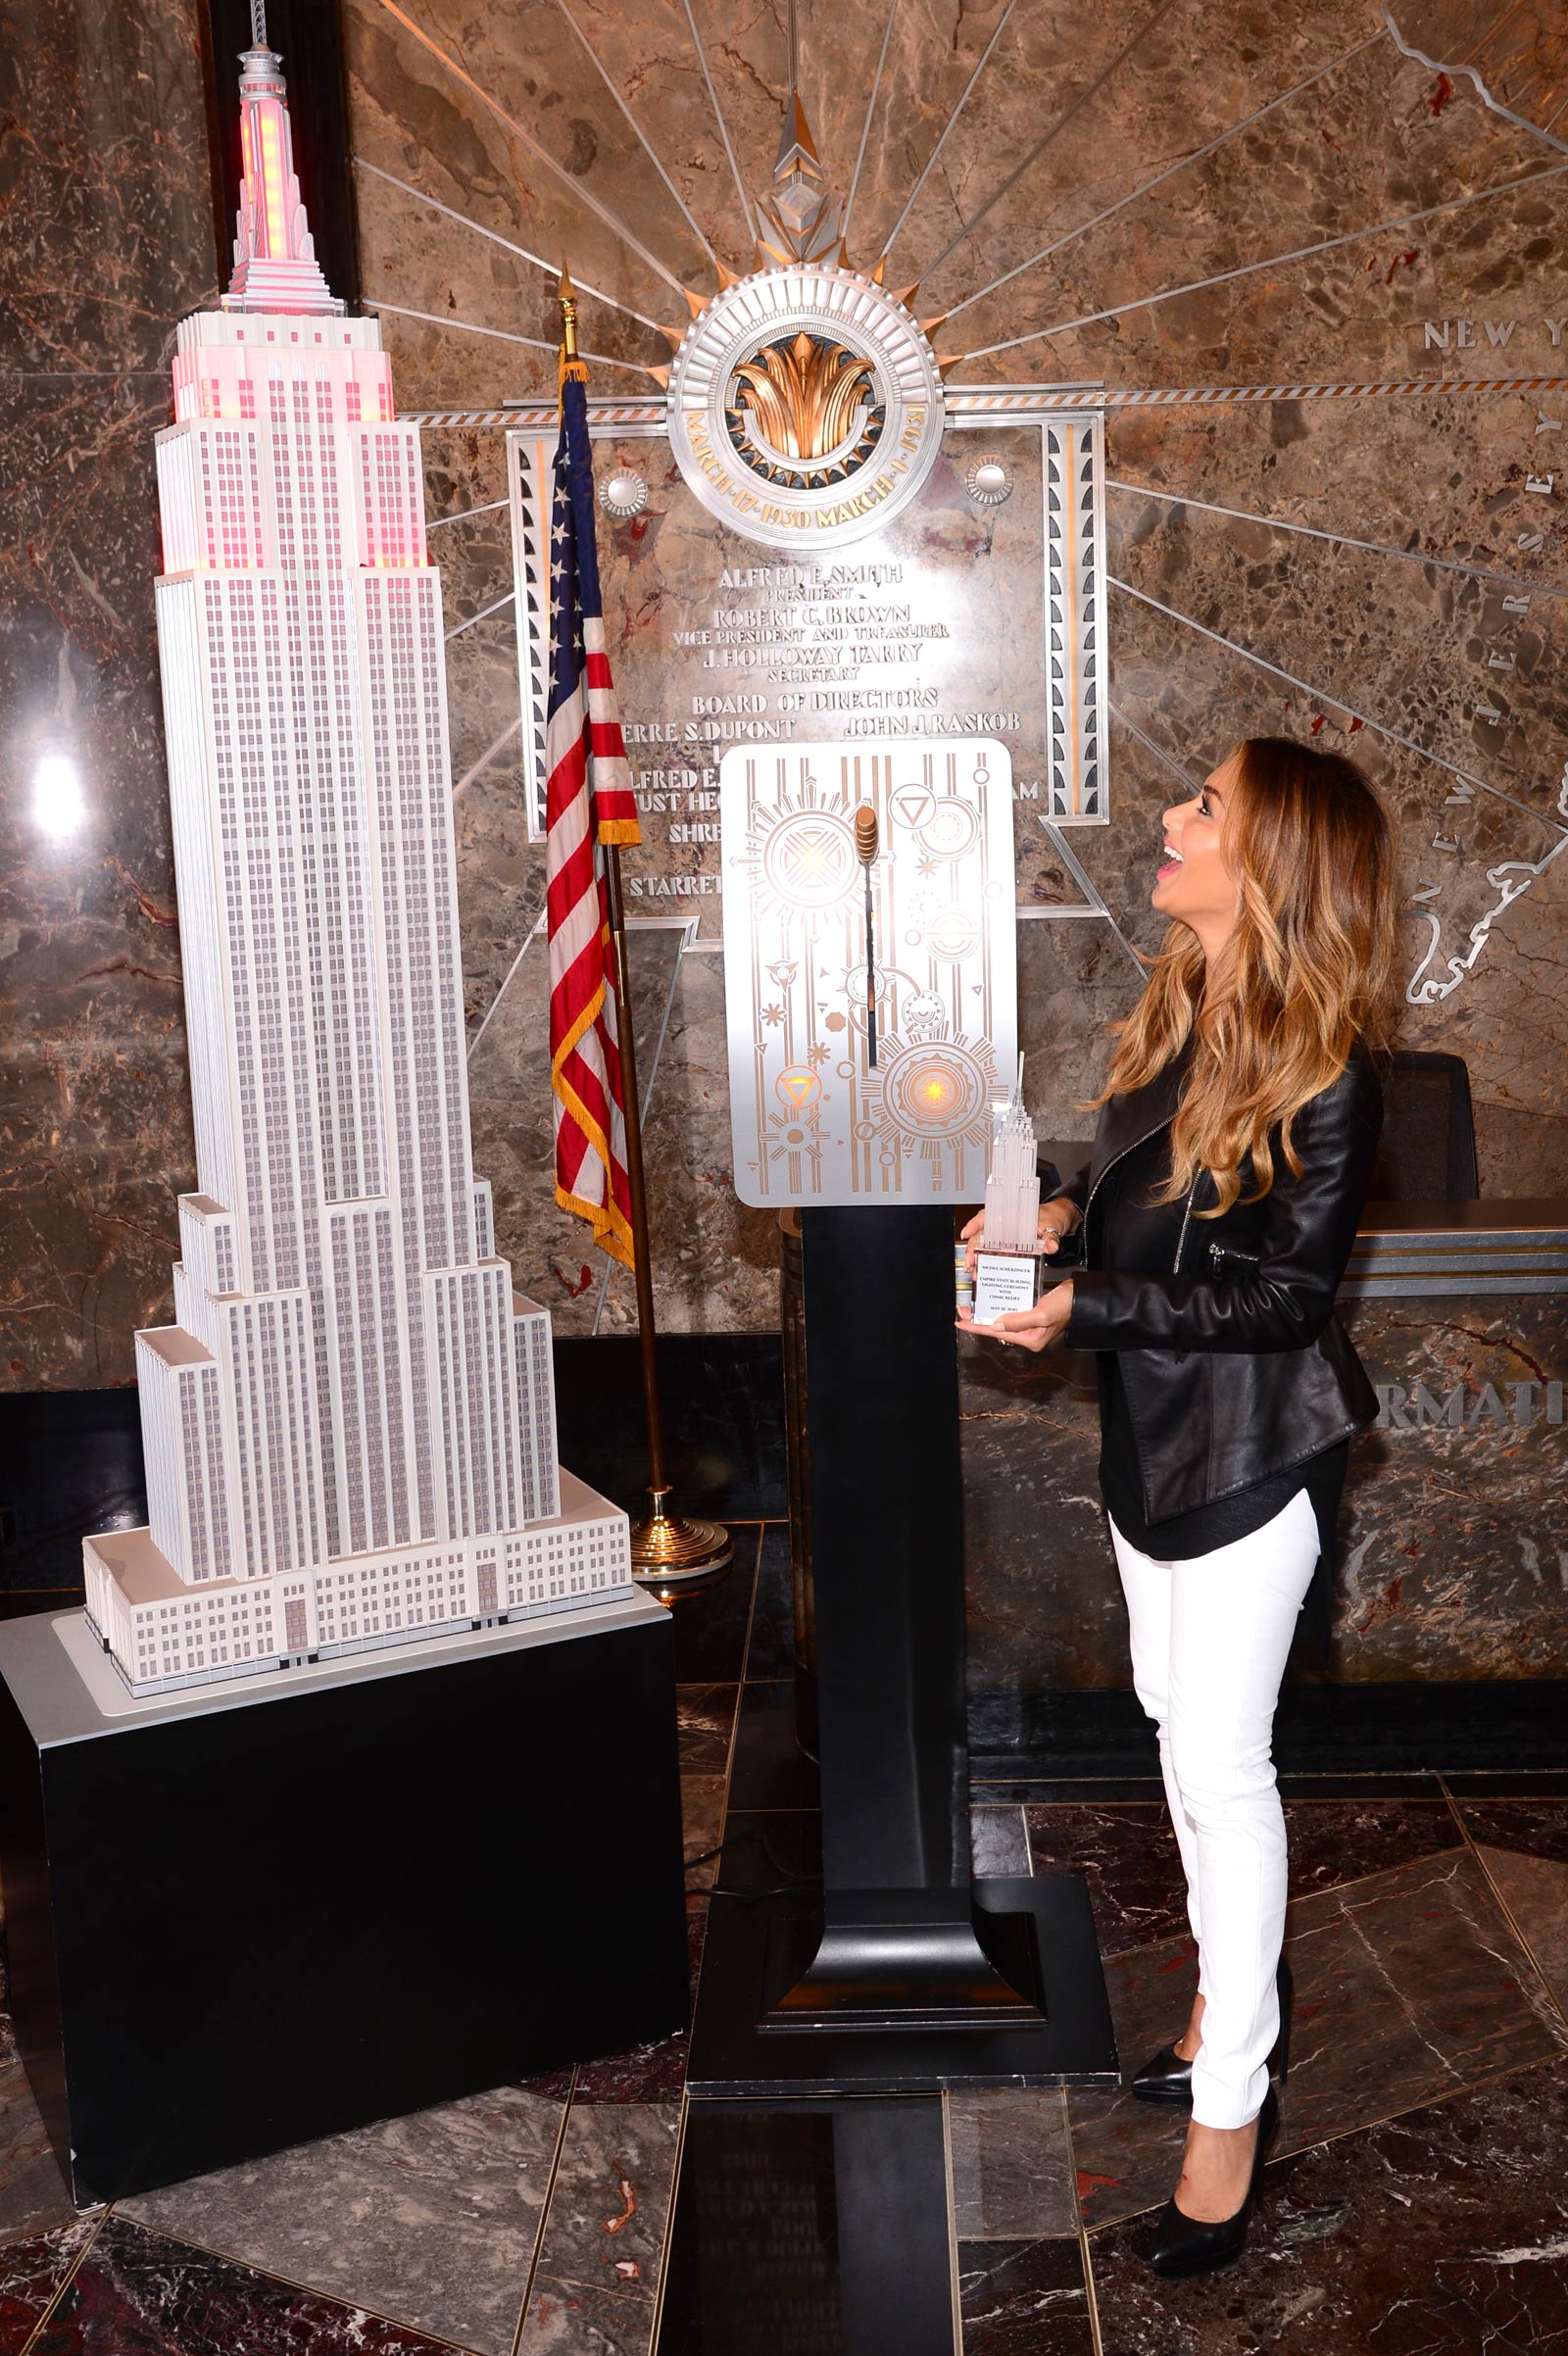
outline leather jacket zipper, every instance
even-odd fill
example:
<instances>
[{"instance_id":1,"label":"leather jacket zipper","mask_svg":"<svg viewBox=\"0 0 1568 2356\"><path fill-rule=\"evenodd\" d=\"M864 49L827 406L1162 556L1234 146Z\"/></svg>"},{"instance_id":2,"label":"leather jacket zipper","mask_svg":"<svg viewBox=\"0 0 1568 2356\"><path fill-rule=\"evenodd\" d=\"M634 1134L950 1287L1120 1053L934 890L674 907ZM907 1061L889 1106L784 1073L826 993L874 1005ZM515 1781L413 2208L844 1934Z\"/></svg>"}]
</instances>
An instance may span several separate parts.
<instances>
[{"instance_id":1,"label":"leather jacket zipper","mask_svg":"<svg viewBox=\"0 0 1568 2356\"><path fill-rule=\"evenodd\" d=\"M1198 1179L1196 1173L1187 1199L1173 1265L1173 1273L1179 1273Z\"/></svg>"},{"instance_id":2,"label":"leather jacket zipper","mask_svg":"<svg viewBox=\"0 0 1568 2356\"><path fill-rule=\"evenodd\" d=\"M1108 1161L1094 1182L1086 1199L1079 1231L1086 1233L1091 1208L1097 1192L1111 1169L1130 1153L1168 1124L1169 1115L1148 1131L1131 1141Z\"/></svg>"}]
</instances>

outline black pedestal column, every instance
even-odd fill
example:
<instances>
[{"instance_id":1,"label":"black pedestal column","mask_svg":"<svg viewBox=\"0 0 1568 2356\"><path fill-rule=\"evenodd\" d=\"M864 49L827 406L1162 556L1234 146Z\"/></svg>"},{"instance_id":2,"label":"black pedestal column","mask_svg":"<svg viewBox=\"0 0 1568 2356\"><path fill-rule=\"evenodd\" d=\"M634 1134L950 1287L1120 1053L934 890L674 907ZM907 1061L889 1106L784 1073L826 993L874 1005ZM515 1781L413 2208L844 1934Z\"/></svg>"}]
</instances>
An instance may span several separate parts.
<instances>
[{"instance_id":1,"label":"black pedestal column","mask_svg":"<svg viewBox=\"0 0 1568 2356\"><path fill-rule=\"evenodd\" d=\"M689 2071L693 2095L784 2089L830 2091L1113 2078L1114 2046L1085 1884L1072 1874L971 1884L968 1847L961 1521L951 1211L925 1207L808 1209L802 1216L823 1863L821 1899L714 1897Z\"/></svg>"}]
</instances>

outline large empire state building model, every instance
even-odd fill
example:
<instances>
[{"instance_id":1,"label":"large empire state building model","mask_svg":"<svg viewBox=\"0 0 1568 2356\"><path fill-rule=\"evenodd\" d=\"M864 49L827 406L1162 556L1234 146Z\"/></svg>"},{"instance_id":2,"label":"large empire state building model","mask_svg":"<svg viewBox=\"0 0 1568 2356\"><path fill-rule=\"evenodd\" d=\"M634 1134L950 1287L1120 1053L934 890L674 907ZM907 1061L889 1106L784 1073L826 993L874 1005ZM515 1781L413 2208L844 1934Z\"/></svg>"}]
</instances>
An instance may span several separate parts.
<instances>
[{"instance_id":1,"label":"large empire state building model","mask_svg":"<svg viewBox=\"0 0 1568 2356\"><path fill-rule=\"evenodd\" d=\"M165 567L157 597L199 1187L180 1201L174 1323L135 1337L150 1526L84 1542L88 1621L134 1693L153 1693L578 1607L631 1590L626 1516L556 1466L549 1315L514 1293L510 1265L494 1255L490 1192L471 1170L438 571L427 563L417 431L397 421L378 321L345 317L317 265L300 197L279 61L261 37L242 58L243 178L232 282L220 307L180 322L173 368L174 423L157 439Z\"/></svg>"}]
</instances>

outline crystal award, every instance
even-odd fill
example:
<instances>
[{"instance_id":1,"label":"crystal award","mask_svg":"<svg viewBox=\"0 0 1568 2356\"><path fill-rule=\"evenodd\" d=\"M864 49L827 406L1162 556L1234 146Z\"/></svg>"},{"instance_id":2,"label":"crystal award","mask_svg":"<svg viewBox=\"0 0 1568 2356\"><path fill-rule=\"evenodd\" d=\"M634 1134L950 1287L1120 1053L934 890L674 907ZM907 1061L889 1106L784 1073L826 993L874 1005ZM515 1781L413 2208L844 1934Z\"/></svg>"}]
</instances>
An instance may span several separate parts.
<instances>
[{"instance_id":1,"label":"crystal award","mask_svg":"<svg viewBox=\"0 0 1568 2356\"><path fill-rule=\"evenodd\" d=\"M1032 1307L1039 1297L1045 1253L1038 1230L1040 1190L1035 1128L1022 1101L1023 1060L1020 1056L1013 1096L994 1102L990 1164L985 1193L984 1224L975 1263L973 1317L977 1325L994 1323L1004 1313Z\"/></svg>"}]
</instances>

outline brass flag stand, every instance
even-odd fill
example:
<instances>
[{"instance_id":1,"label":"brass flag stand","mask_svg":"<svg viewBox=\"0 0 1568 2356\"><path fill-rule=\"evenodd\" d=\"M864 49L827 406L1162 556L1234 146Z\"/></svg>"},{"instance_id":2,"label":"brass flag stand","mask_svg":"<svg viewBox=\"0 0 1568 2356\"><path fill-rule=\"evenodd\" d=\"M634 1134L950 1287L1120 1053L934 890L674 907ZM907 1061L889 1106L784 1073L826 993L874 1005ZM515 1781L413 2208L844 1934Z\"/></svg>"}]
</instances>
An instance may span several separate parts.
<instances>
[{"instance_id":1,"label":"brass flag stand","mask_svg":"<svg viewBox=\"0 0 1568 2356\"><path fill-rule=\"evenodd\" d=\"M648 1227L640 1104L629 983L629 966L618 845L605 845L610 927L613 944L618 1009L617 1042L621 1067L628 1184L642 1380L649 1457L649 1511L631 1521L629 1537L632 1578L666 1601L712 1582L732 1563L733 1546L728 1531L715 1522L667 1510L671 1488L666 1471ZM558 287L563 322L562 359L577 358L575 294L564 267Z\"/></svg>"}]
</instances>

